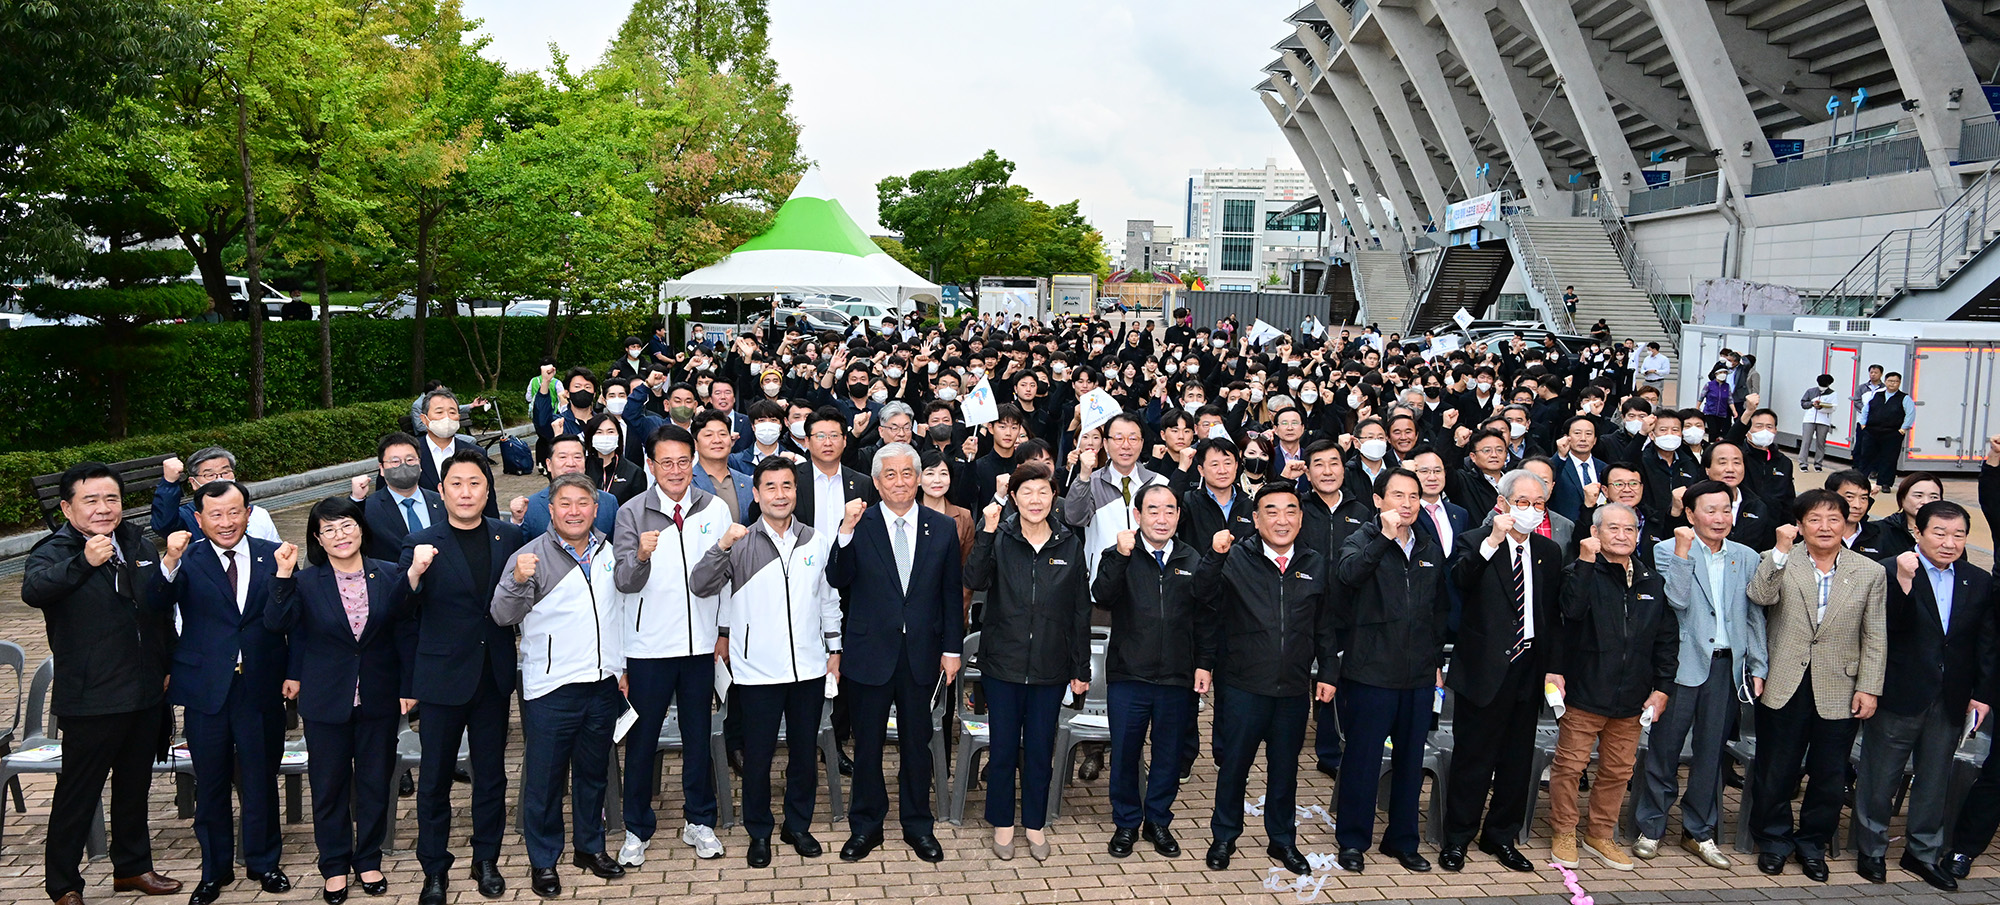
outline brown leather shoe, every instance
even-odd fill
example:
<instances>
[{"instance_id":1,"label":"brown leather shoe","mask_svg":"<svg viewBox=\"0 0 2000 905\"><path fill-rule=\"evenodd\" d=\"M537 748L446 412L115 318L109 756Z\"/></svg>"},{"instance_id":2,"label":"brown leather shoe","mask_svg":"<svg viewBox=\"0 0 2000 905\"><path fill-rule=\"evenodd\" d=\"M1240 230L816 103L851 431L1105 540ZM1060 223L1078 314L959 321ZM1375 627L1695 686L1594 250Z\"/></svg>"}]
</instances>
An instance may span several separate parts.
<instances>
[{"instance_id":1,"label":"brown leather shoe","mask_svg":"<svg viewBox=\"0 0 2000 905\"><path fill-rule=\"evenodd\" d=\"M61 897L54 900L54 905L85 905L80 892L76 891L65 892Z\"/></svg>"},{"instance_id":2,"label":"brown leather shoe","mask_svg":"<svg viewBox=\"0 0 2000 905\"><path fill-rule=\"evenodd\" d=\"M137 876L114 879L114 891L120 892L135 891L149 896L174 894L182 889L182 882L166 876L155 871L150 871ZM80 901L74 905L82 905Z\"/></svg>"}]
</instances>

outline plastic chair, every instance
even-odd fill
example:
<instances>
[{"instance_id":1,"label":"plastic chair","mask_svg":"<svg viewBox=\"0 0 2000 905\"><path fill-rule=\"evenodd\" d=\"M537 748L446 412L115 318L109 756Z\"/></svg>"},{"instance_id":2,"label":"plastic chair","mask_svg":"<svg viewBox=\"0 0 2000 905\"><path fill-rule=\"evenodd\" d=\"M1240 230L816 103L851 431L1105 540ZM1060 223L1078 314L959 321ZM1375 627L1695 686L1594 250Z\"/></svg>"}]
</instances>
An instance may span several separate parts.
<instances>
[{"instance_id":1,"label":"plastic chair","mask_svg":"<svg viewBox=\"0 0 2000 905\"><path fill-rule=\"evenodd\" d=\"M20 751L0 758L0 785L18 785L18 776L29 773L60 774L62 766L58 717L47 710L54 673L54 657L43 660L33 676L28 695L23 739ZM103 857L108 851L102 805L95 811L85 850L92 859ZM44 760L34 759L27 753L44 746L55 746L59 752L56 757ZM4 850L6 809L0 805L0 850Z\"/></svg>"},{"instance_id":2,"label":"plastic chair","mask_svg":"<svg viewBox=\"0 0 2000 905\"><path fill-rule=\"evenodd\" d=\"M13 742L21 737L22 723L26 689L25 652L18 644L10 641L0 641L0 667L11 667L15 673L16 699L10 724L0 732L0 758L13 752ZM16 813L25 813L24 793L18 777L9 777L5 787L11 789Z\"/></svg>"},{"instance_id":3,"label":"plastic chair","mask_svg":"<svg viewBox=\"0 0 2000 905\"><path fill-rule=\"evenodd\" d=\"M983 710L975 706L975 696L983 704L983 695L977 695L982 680L979 665L980 632L967 635L963 642L961 671L954 683L953 693L959 712L957 753L951 780L951 797L947 820L954 825L963 825L966 803L979 754L990 747L990 728Z\"/></svg>"},{"instance_id":4,"label":"plastic chair","mask_svg":"<svg viewBox=\"0 0 2000 905\"><path fill-rule=\"evenodd\" d=\"M1051 820L1059 815L1063 793L1074 770L1074 750L1080 745L1093 742L1108 744L1111 738L1108 721L1108 683L1105 679L1108 650L1108 629L1099 638L1098 627L1094 627L1091 645L1091 670L1092 680L1079 712L1065 715L1060 713L1054 744L1055 773L1050 784L1047 814ZM1095 718L1082 723L1077 721L1085 717ZM1096 725L1096 720L1104 720L1104 726Z\"/></svg>"},{"instance_id":5,"label":"plastic chair","mask_svg":"<svg viewBox=\"0 0 2000 905\"><path fill-rule=\"evenodd\" d=\"M396 776L421 767L422 744L419 732L410 727L407 714L399 716L396 753L397 759ZM394 783L388 789L390 799L387 814L387 826L383 846L384 852L395 850L395 845L401 801ZM456 761L457 768L466 768L469 764L469 740L461 734Z\"/></svg>"},{"instance_id":6,"label":"plastic chair","mask_svg":"<svg viewBox=\"0 0 2000 905\"><path fill-rule=\"evenodd\" d=\"M824 702L816 742L819 752L829 799L830 821L845 821L847 812L844 792L838 772L839 751L831 722L832 700ZM711 738L718 807L718 829L738 825L731 772L727 765L725 745L721 729L727 714L726 702L714 718L715 730ZM783 751L787 728L782 716L779 725L779 751Z\"/></svg>"},{"instance_id":7,"label":"plastic chair","mask_svg":"<svg viewBox=\"0 0 2000 905\"><path fill-rule=\"evenodd\" d=\"M1757 734L1754 727L1754 704L1740 704L1739 739L1725 742L1724 755L1737 763L1745 780L1741 793L1734 846L1739 853L1750 853L1755 850L1750 830L1750 821L1753 810L1752 790L1757 748Z\"/></svg>"},{"instance_id":8,"label":"plastic chair","mask_svg":"<svg viewBox=\"0 0 2000 905\"><path fill-rule=\"evenodd\" d=\"M1426 811L1426 833L1430 842L1442 846L1445 804L1449 785L1449 778L1455 741L1453 723L1457 695L1446 690L1438 721L1438 728L1430 732L1426 741L1423 770L1432 776L1432 790Z\"/></svg>"}]
</instances>

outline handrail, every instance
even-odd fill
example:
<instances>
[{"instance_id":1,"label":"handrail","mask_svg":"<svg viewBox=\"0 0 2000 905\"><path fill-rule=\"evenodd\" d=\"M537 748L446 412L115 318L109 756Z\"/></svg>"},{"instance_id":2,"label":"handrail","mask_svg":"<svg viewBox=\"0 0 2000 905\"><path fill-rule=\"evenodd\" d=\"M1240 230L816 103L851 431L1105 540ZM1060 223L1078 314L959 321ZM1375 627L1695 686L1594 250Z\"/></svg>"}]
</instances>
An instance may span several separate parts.
<instances>
[{"instance_id":1,"label":"handrail","mask_svg":"<svg viewBox=\"0 0 2000 905\"><path fill-rule=\"evenodd\" d=\"M1551 323L1562 333L1574 334L1576 330L1561 296L1553 269L1546 257L1536 249L1530 232L1526 227L1520 212L1521 206L1517 203L1510 207L1509 202L1516 201L1509 192L1503 192L1499 201L1502 217L1514 239L1514 243L1520 254L1520 262L1531 283L1541 294L1545 302Z\"/></svg>"},{"instance_id":2,"label":"handrail","mask_svg":"<svg viewBox=\"0 0 2000 905\"><path fill-rule=\"evenodd\" d=\"M1897 296L1912 289L1937 289L1952 277L1987 243L1987 235L2000 226L2000 179L1994 178L2000 164L1996 159L1977 180L1930 223L1922 227L1891 230L1836 283L1814 299L1807 313L1818 316L1871 317Z\"/></svg>"},{"instance_id":3,"label":"handrail","mask_svg":"<svg viewBox=\"0 0 2000 905\"><path fill-rule=\"evenodd\" d=\"M1598 219L1605 229L1623 268L1634 287L1646 294L1660 320L1670 346L1678 355L1683 324L1678 308L1666 291L1664 281L1646 260L1640 255L1637 241L1621 211L1614 193L1603 190L1597 209Z\"/></svg>"}]
</instances>

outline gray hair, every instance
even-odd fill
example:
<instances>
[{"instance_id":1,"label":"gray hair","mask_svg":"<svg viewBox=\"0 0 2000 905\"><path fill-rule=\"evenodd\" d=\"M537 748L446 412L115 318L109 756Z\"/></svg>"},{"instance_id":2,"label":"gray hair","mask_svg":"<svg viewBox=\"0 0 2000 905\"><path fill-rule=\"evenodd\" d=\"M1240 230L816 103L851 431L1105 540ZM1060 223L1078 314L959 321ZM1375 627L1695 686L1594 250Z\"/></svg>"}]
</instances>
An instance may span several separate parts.
<instances>
[{"instance_id":1,"label":"gray hair","mask_svg":"<svg viewBox=\"0 0 2000 905\"><path fill-rule=\"evenodd\" d=\"M881 406L877 413L876 421L878 425L897 415L909 417L914 422L915 414L911 406L900 400L893 400Z\"/></svg>"},{"instance_id":2,"label":"gray hair","mask_svg":"<svg viewBox=\"0 0 2000 905\"><path fill-rule=\"evenodd\" d=\"M880 478L888 460L901 457L909 458L916 469L921 470L921 454L910 444L897 442L886 444L877 449L872 462L871 477Z\"/></svg>"},{"instance_id":3,"label":"gray hair","mask_svg":"<svg viewBox=\"0 0 2000 905\"><path fill-rule=\"evenodd\" d=\"M585 490L593 501L597 500L598 486L585 472L574 472L557 476L550 483L550 500L553 505L555 494L563 488L573 487Z\"/></svg>"},{"instance_id":4,"label":"gray hair","mask_svg":"<svg viewBox=\"0 0 2000 905\"><path fill-rule=\"evenodd\" d=\"M423 394L420 398L419 413L428 418L428 411L433 400L437 398L445 398L451 401L454 407L459 405L458 399L452 391L447 388L440 387Z\"/></svg>"},{"instance_id":5,"label":"gray hair","mask_svg":"<svg viewBox=\"0 0 2000 905\"><path fill-rule=\"evenodd\" d=\"M1606 513L1622 513L1631 517L1635 526L1639 525L1639 515L1633 507L1625 504L1614 502L1607 502L1597 508L1592 517L1592 528L1603 526Z\"/></svg>"},{"instance_id":6,"label":"gray hair","mask_svg":"<svg viewBox=\"0 0 2000 905\"><path fill-rule=\"evenodd\" d=\"M1517 468L1505 473L1499 480L1497 486L1500 497L1504 499L1511 499L1514 494L1514 489L1520 480L1526 479L1534 481L1537 487L1541 489L1546 498L1548 487L1539 475L1524 468Z\"/></svg>"},{"instance_id":7,"label":"gray hair","mask_svg":"<svg viewBox=\"0 0 2000 905\"><path fill-rule=\"evenodd\" d=\"M190 474L197 472L202 464L215 459L224 459L233 471L238 461L232 452L219 446L211 446L197 450L186 461L186 471Z\"/></svg>"},{"instance_id":8,"label":"gray hair","mask_svg":"<svg viewBox=\"0 0 2000 905\"><path fill-rule=\"evenodd\" d=\"M1523 414L1525 418L1532 420L1532 414L1527 406L1516 404L1509 404L1500 411L1503 417L1506 413L1518 411Z\"/></svg>"}]
</instances>

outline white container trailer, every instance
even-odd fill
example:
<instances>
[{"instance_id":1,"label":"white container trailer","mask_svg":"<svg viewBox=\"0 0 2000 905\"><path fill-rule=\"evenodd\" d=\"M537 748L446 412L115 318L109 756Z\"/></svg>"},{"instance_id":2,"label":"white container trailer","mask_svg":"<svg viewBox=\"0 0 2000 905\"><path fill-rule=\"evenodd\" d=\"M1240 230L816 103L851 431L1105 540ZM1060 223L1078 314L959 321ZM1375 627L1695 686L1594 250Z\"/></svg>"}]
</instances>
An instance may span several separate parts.
<instances>
[{"instance_id":1,"label":"white container trailer","mask_svg":"<svg viewBox=\"0 0 2000 905\"><path fill-rule=\"evenodd\" d=\"M1778 413L1780 444L1787 453L1797 453L1804 412L1800 400L1821 374L1829 374L1841 405L1835 409L1827 444L1830 455L1850 459L1860 415L1851 401L1871 364L1903 375L1903 386L1917 404L1915 422L1898 460L1898 469L1946 472L1976 471L1984 458L1988 437L2000 432L2000 413L1992 412L1989 401L2000 397L2000 323L1959 321L1941 322L1799 317L1786 329L1684 325L1677 405L1696 408L1707 373L1725 348L1757 356L1762 405Z\"/></svg>"}]
</instances>

